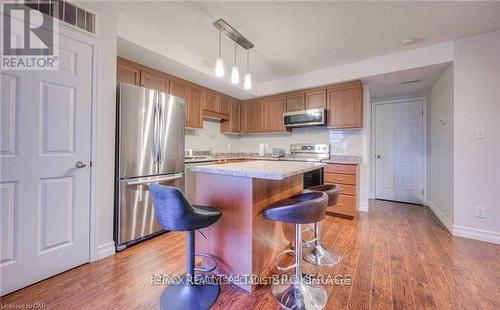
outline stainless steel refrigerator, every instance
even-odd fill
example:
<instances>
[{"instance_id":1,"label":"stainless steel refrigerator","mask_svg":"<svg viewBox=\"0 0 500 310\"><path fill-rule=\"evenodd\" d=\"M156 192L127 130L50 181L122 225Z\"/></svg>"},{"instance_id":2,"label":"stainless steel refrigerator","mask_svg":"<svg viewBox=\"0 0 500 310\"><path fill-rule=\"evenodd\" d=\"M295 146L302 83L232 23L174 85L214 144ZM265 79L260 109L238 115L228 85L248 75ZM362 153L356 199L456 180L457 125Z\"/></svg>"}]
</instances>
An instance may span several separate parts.
<instances>
[{"instance_id":1,"label":"stainless steel refrigerator","mask_svg":"<svg viewBox=\"0 0 500 310\"><path fill-rule=\"evenodd\" d=\"M132 244L162 232L154 216L154 211L147 184L156 183L173 186L184 189L184 99L154 90L144 88L128 84L120 83L118 87L117 97L116 170L115 201L115 236L116 248L120 251Z\"/></svg>"}]
</instances>

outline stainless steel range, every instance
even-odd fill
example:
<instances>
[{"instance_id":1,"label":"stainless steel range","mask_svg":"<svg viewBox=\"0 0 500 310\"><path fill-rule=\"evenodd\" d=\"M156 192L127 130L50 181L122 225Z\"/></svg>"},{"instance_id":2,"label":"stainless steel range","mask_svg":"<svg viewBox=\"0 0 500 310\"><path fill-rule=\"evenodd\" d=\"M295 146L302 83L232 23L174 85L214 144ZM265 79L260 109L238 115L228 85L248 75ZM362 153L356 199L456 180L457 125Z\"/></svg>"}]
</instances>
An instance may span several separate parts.
<instances>
[{"instance_id":1,"label":"stainless steel range","mask_svg":"<svg viewBox=\"0 0 500 310\"><path fill-rule=\"evenodd\" d=\"M329 159L330 148L329 144L291 144L290 149L290 156L287 158L291 160L304 161L319 162L324 159Z\"/></svg>"},{"instance_id":2,"label":"stainless steel range","mask_svg":"<svg viewBox=\"0 0 500 310\"><path fill-rule=\"evenodd\" d=\"M329 144L292 144L290 147L290 155L284 159L286 160L295 161L320 162L325 159L329 158L330 149ZM319 169L304 174L304 189L314 186L321 185L323 184L323 169Z\"/></svg>"}]
</instances>

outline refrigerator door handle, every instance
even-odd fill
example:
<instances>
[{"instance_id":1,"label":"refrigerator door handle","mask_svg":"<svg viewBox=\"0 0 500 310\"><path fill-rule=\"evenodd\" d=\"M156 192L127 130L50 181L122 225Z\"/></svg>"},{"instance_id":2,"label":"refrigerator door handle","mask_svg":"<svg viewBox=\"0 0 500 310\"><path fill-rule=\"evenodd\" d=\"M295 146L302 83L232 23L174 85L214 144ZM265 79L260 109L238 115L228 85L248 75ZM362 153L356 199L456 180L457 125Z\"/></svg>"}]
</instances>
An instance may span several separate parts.
<instances>
[{"instance_id":1,"label":"refrigerator door handle","mask_svg":"<svg viewBox=\"0 0 500 310\"><path fill-rule=\"evenodd\" d=\"M159 92L157 92L158 96L158 110L159 114L158 119L158 127L159 131L158 136L158 164L160 164L163 160L162 151L163 153L163 140L164 130L163 121L164 123L163 116L163 103L165 99L163 94Z\"/></svg>"},{"instance_id":2,"label":"refrigerator door handle","mask_svg":"<svg viewBox=\"0 0 500 310\"><path fill-rule=\"evenodd\" d=\"M132 186L137 185L148 184L152 183L169 181L178 179L183 178L184 174L182 173L178 173L180 174L176 174L162 177L144 178L131 179L126 182L127 186Z\"/></svg>"},{"instance_id":3,"label":"refrigerator door handle","mask_svg":"<svg viewBox=\"0 0 500 310\"><path fill-rule=\"evenodd\" d=\"M156 91L155 90L154 97L154 102L155 106L154 111L154 116L153 137L153 153L154 163L159 163L159 152L158 139L159 141L158 134L159 119L160 121L159 114L159 113L158 92Z\"/></svg>"}]
</instances>

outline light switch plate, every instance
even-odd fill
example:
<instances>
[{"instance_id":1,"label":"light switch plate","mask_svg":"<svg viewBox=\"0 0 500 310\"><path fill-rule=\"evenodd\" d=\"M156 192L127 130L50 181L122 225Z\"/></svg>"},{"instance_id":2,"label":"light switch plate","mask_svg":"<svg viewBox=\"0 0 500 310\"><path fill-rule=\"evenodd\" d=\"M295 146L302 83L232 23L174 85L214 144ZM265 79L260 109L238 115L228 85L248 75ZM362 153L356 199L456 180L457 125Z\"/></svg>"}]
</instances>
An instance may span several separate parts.
<instances>
[{"instance_id":1,"label":"light switch plate","mask_svg":"<svg viewBox=\"0 0 500 310\"><path fill-rule=\"evenodd\" d=\"M475 131L475 136L476 140L481 140L485 139L485 129L483 128L476 128Z\"/></svg>"}]
</instances>

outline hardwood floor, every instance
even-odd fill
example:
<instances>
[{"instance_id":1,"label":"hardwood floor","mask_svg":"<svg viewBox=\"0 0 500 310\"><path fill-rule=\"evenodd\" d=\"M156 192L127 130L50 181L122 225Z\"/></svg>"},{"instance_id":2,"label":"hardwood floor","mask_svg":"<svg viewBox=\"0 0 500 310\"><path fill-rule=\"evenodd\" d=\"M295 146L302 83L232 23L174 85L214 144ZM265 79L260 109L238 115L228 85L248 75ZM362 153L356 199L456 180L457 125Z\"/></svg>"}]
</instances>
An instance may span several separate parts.
<instances>
[{"instance_id":1,"label":"hardwood floor","mask_svg":"<svg viewBox=\"0 0 500 310\"><path fill-rule=\"evenodd\" d=\"M333 268L317 268L305 263L305 272L310 274L351 275L352 285L327 285L329 298L327 309L355 308L360 309L420 309L424 308L445 309L500 309L500 246L451 236L428 208L384 201L371 201L369 213L361 213L354 221L338 218L328 217L323 224L323 243L342 255L342 262ZM7 304L23 304L44 303L47 309L157 309L159 297L164 287L150 285L150 275L155 274L180 274L184 272L184 233L168 233L100 261L76 268L1 298L2 309ZM272 296L268 287L259 287L252 295L234 286L225 285L213 309L279 309Z\"/></svg>"}]
</instances>

